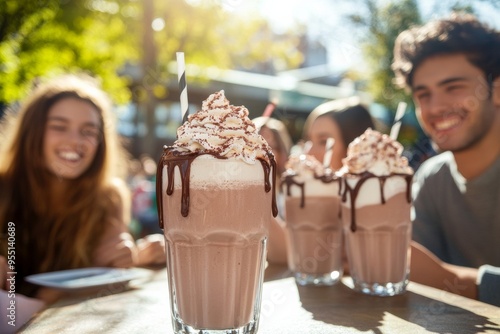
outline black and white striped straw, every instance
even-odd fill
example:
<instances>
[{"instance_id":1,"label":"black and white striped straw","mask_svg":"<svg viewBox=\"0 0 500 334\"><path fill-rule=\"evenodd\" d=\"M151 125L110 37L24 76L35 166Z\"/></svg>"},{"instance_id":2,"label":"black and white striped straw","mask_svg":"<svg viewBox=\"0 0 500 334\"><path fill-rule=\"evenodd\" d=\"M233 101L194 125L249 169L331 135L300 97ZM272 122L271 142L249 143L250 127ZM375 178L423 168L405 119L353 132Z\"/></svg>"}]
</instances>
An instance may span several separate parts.
<instances>
[{"instance_id":1,"label":"black and white striped straw","mask_svg":"<svg viewBox=\"0 0 500 334\"><path fill-rule=\"evenodd\" d=\"M185 70L185 66L184 53L182 52L177 52L176 55L177 60L178 78L180 94L180 101L182 116L182 123L186 122L188 117L188 103L187 86Z\"/></svg>"}]
</instances>

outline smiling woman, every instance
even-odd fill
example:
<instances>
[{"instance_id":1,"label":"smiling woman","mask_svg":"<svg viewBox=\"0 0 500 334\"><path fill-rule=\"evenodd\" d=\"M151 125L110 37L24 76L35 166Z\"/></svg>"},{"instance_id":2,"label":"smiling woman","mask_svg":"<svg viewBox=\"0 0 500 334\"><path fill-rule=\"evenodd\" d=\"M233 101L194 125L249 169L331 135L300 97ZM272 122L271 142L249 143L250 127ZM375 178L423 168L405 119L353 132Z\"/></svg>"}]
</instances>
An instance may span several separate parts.
<instances>
[{"instance_id":1,"label":"smiling woman","mask_svg":"<svg viewBox=\"0 0 500 334\"><path fill-rule=\"evenodd\" d=\"M129 196L124 182L126 157L125 152L119 142L111 116L111 104L104 92L91 79L75 76L64 76L38 86L22 105L19 112L8 116L0 147L0 234L7 234L7 221L16 225L16 268L10 270L17 272L15 285L18 293L50 300L55 296L51 292L25 282L24 278L29 275L53 271L95 266L126 267L154 263L165 263L163 238L149 238L136 244L128 231L129 215ZM7 257L6 250L0 247L0 258ZM0 289L4 287L0 281Z\"/></svg>"},{"instance_id":2,"label":"smiling woman","mask_svg":"<svg viewBox=\"0 0 500 334\"><path fill-rule=\"evenodd\" d=\"M45 128L45 135L43 148L46 159L47 167L52 173L61 177L73 179L79 176L88 169L92 162L99 144L100 130L102 126L98 110L91 103L75 98L67 98L55 103L49 111ZM72 110L72 113L68 113L67 110Z\"/></svg>"}]
</instances>

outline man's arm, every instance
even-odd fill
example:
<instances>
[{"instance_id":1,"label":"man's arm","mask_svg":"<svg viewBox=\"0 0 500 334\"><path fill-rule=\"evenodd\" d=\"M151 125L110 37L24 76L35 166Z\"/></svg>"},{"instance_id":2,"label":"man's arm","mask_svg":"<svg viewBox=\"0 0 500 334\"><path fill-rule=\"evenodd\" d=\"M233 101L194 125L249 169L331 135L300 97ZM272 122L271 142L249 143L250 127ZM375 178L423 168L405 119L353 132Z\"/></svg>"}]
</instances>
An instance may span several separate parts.
<instances>
[{"instance_id":1,"label":"man's arm","mask_svg":"<svg viewBox=\"0 0 500 334\"><path fill-rule=\"evenodd\" d=\"M457 294L474 299L478 298L476 281L478 274L478 270L473 268L463 267L449 264L440 260L426 248L412 240L411 248L410 279L415 282L430 286Z\"/></svg>"}]
</instances>

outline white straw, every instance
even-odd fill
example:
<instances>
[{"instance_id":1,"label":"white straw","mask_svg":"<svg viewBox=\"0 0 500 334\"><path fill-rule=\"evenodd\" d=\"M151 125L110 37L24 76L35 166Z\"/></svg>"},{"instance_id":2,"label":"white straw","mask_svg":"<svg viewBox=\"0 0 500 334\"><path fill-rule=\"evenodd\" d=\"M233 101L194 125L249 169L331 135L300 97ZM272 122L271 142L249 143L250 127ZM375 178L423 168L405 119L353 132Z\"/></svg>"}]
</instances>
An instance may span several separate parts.
<instances>
[{"instance_id":1,"label":"white straw","mask_svg":"<svg viewBox=\"0 0 500 334\"><path fill-rule=\"evenodd\" d=\"M397 140L399 133L401 127L402 119L406 111L407 105L408 104L402 101L400 102L399 102L394 121L393 125L391 128L390 134L390 138L394 140Z\"/></svg>"},{"instance_id":2,"label":"white straw","mask_svg":"<svg viewBox=\"0 0 500 334\"><path fill-rule=\"evenodd\" d=\"M312 142L310 141L306 141L303 146L302 149L301 155L302 154L308 154L312 146Z\"/></svg>"},{"instance_id":3,"label":"white straw","mask_svg":"<svg viewBox=\"0 0 500 334\"><path fill-rule=\"evenodd\" d=\"M323 160L323 166L324 168L328 168L330 165L332 157L333 149L333 148L335 141L333 138L329 137L327 140L325 150L325 154Z\"/></svg>"},{"instance_id":4,"label":"white straw","mask_svg":"<svg viewBox=\"0 0 500 334\"><path fill-rule=\"evenodd\" d=\"M185 67L184 52L178 52L176 53L178 72L178 76L180 95L180 101L182 116L182 123L187 122L188 110L188 105L187 86L185 72Z\"/></svg>"}]
</instances>

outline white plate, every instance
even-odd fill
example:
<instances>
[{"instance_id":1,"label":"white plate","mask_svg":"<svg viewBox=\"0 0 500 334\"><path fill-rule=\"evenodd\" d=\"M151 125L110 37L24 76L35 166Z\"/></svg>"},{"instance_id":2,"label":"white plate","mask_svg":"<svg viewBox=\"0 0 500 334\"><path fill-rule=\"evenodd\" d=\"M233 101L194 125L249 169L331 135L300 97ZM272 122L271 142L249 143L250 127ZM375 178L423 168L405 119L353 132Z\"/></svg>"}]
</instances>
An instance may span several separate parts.
<instances>
[{"instance_id":1,"label":"white plate","mask_svg":"<svg viewBox=\"0 0 500 334\"><path fill-rule=\"evenodd\" d=\"M140 278L146 275L147 270L135 268L128 269L106 268L95 267L93 268L87 268L58 271L32 275L25 277L25 280L33 284L64 290L75 290L89 288L93 288L116 283L126 283L134 279Z\"/></svg>"}]
</instances>

